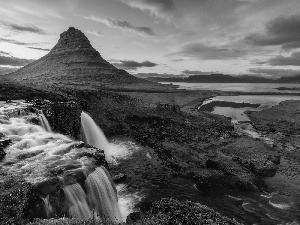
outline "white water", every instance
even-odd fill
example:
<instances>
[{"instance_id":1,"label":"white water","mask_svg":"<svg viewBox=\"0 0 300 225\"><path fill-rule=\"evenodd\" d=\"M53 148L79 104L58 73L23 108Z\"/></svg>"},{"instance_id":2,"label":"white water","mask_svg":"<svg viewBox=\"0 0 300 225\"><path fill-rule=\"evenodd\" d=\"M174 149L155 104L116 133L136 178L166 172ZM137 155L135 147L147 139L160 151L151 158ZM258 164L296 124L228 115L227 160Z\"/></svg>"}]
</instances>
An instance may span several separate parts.
<instances>
[{"instance_id":1,"label":"white water","mask_svg":"<svg viewBox=\"0 0 300 225\"><path fill-rule=\"evenodd\" d=\"M127 190L127 189L126 185L122 184L120 184L116 186L118 192L119 198L118 204L121 210L121 214L123 221L126 221L127 216L131 213L135 211L135 208L134 208L137 203L141 201L144 196L140 193L139 192L133 193L129 193Z\"/></svg>"},{"instance_id":2,"label":"white water","mask_svg":"<svg viewBox=\"0 0 300 225\"><path fill-rule=\"evenodd\" d=\"M84 140L86 143L102 150L104 150L106 160L114 164L117 164L117 159L120 158L125 158L138 148L133 142L119 142L109 143L103 132L100 128L95 122L87 113L83 112L81 114L81 122L83 130Z\"/></svg>"},{"instance_id":3,"label":"white water","mask_svg":"<svg viewBox=\"0 0 300 225\"><path fill-rule=\"evenodd\" d=\"M43 198L45 210L46 210L47 216L49 218L53 216L51 215L55 215L55 211L51 204L49 200L49 195L45 198Z\"/></svg>"},{"instance_id":4,"label":"white water","mask_svg":"<svg viewBox=\"0 0 300 225\"><path fill-rule=\"evenodd\" d=\"M279 203L275 204L277 203L273 203L270 201L269 200L269 204L276 208L278 208L284 210L290 209L292 207L288 204L286 204L282 203L282 204Z\"/></svg>"},{"instance_id":5,"label":"white water","mask_svg":"<svg viewBox=\"0 0 300 225\"><path fill-rule=\"evenodd\" d=\"M110 146L104 134L94 121L87 113L83 112L81 114L81 122L83 130L84 138L85 142L93 146L102 150L104 150L105 154L107 160L111 160L112 157L109 151L110 147Z\"/></svg>"},{"instance_id":6,"label":"white water","mask_svg":"<svg viewBox=\"0 0 300 225\"><path fill-rule=\"evenodd\" d=\"M48 132L52 132L51 126L50 125L47 119L44 114L40 109L39 111L40 118L39 116L39 118L43 128Z\"/></svg>"},{"instance_id":7,"label":"white water","mask_svg":"<svg viewBox=\"0 0 300 225\"><path fill-rule=\"evenodd\" d=\"M111 180L109 173L105 169L104 167L99 167L87 177L86 182L87 195L88 203L98 216L100 216L102 220L107 221L112 221L118 223L122 222L122 217L118 205L117 193L115 188L110 180Z\"/></svg>"},{"instance_id":8,"label":"white water","mask_svg":"<svg viewBox=\"0 0 300 225\"><path fill-rule=\"evenodd\" d=\"M84 191L80 185L81 184L76 183L76 184L66 186L63 188L67 201L69 216L73 218L75 218L88 219L92 217L92 213L88 205L87 201L87 197Z\"/></svg>"},{"instance_id":9,"label":"white water","mask_svg":"<svg viewBox=\"0 0 300 225\"><path fill-rule=\"evenodd\" d=\"M82 170L85 174L89 174L86 179L85 184L86 191L77 183L63 187L66 198L65 203L68 208L68 214L73 217L80 218L91 218L94 212L102 219L107 219L116 222L122 222L122 218L118 204L117 192L108 171L103 167L95 168L94 161L85 157L81 158L82 149L74 147L78 143L63 135L49 132L40 126L28 123L26 119L35 115L31 115L15 118L6 116L6 113L10 113L14 110L19 110L20 105L10 107L5 103L0 103L0 132L14 142L5 150L7 154L4 159L0 162L0 166L9 173L22 176L28 182L35 184L45 181L53 176L50 169L60 168L68 170L69 166L75 166L78 170ZM44 204L49 217L55 216L56 209L50 204L49 195L44 198ZM121 152L123 148L115 144ZM66 183L61 176L62 184ZM102 136L106 140L105 144L108 143L104 135Z\"/></svg>"}]
</instances>

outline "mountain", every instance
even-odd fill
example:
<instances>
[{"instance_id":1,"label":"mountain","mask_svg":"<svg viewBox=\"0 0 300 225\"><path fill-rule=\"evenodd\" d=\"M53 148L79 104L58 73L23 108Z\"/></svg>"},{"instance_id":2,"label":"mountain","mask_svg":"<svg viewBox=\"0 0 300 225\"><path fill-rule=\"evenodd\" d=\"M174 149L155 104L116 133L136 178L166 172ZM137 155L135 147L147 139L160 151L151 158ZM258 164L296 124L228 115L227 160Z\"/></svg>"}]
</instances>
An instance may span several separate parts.
<instances>
[{"instance_id":1,"label":"mountain","mask_svg":"<svg viewBox=\"0 0 300 225\"><path fill-rule=\"evenodd\" d=\"M188 77L183 78L175 77L168 78L158 77L152 77L146 78L149 80L159 82L178 82L197 83L245 83L245 80L235 77L229 75L217 74L213 74L209 75L192 75Z\"/></svg>"},{"instance_id":2,"label":"mountain","mask_svg":"<svg viewBox=\"0 0 300 225\"><path fill-rule=\"evenodd\" d=\"M69 29L61 34L58 42L47 55L10 74L4 76L9 79L27 84L41 85L50 84L48 85L64 86L68 85L73 87L82 88L86 87L91 88L115 88L129 86L146 86L157 85L155 83L138 78L131 75L124 70L118 69L101 57L100 53L93 48L88 39L80 30L70 27Z\"/></svg>"},{"instance_id":3,"label":"mountain","mask_svg":"<svg viewBox=\"0 0 300 225\"><path fill-rule=\"evenodd\" d=\"M194 75L187 77L153 77L148 77L147 80L159 82L177 82L196 83L300 83L300 76L280 78L276 80L274 80L262 77L247 75L234 76L221 74L212 74L208 75Z\"/></svg>"},{"instance_id":4,"label":"mountain","mask_svg":"<svg viewBox=\"0 0 300 225\"><path fill-rule=\"evenodd\" d=\"M237 77L247 82L252 83L273 83L274 81L274 80L262 77L247 75L241 75Z\"/></svg>"},{"instance_id":5,"label":"mountain","mask_svg":"<svg viewBox=\"0 0 300 225\"><path fill-rule=\"evenodd\" d=\"M282 77L276 80L277 83L300 83L300 75L296 75L298 76L286 77Z\"/></svg>"}]
</instances>

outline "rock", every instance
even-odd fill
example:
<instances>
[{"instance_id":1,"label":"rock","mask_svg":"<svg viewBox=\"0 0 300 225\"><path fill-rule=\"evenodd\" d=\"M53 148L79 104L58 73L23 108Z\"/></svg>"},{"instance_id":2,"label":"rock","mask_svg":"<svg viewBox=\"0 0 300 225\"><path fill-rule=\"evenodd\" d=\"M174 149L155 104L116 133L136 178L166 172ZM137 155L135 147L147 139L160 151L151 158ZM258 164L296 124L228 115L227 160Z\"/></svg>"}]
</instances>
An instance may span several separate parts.
<instances>
[{"instance_id":1,"label":"rock","mask_svg":"<svg viewBox=\"0 0 300 225\"><path fill-rule=\"evenodd\" d=\"M4 148L8 147L8 145L12 143L12 140L8 139L3 139L1 140L0 141L0 148Z\"/></svg>"},{"instance_id":2,"label":"rock","mask_svg":"<svg viewBox=\"0 0 300 225\"><path fill-rule=\"evenodd\" d=\"M44 196L45 197L51 193L56 192L62 185L60 181L57 177L51 177L53 178L48 178L48 179L36 184L35 185L40 194Z\"/></svg>"},{"instance_id":3,"label":"rock","mask_svg":"<svg viewBox=\"0 0 300 225\"><path fill-rule=\"evenodd\" d=\"M27 118L27 121L30 123L37 125L41 125L41 124L40 120L38 116L31 116Z\"/></svg>"},{"instance_id":4,"label":"rock","mask_svg":"<svg viewBox=\"0 0 300 225\"><path fill-rule=\"evenodd\" d=\"M83 186L86 179L86 175L82 168L78 169L75 169L66 171L63 175L64 181L64 185L71 185L77 183L83 184Z\"/></svg>"},{"instance_id":5,"label":"rock","mask_svg":"<svg viewBox=\"0 0 300 225\"><path fill-rule=\"evenodd\" d=\"M142 217L143 216L141 212L133 212L129 214L126 219L126 224L134 224L134 223L139 221Z\"/></svg>"},{"instance_id":6,"label":"rock","mask_svg":"<svg viewBox=\"0 0 300 225\"><path fill-rule=\"evenodd\" d=\"M280 155L278 154L268 146L262 142L252 139L248 137L244 137L237 139L233 142L220 150L227 156L232 157L232 160L239 164L243 167L251 171L251 172L260 176L274 176L276 172L280 159Z\"/></svg>"},{"instance_id":7,"label":"rock","mask_svg":"<svg viewBox=\"0 0 300 225\"><path fill-rule=\"evenodd\" d=\"M212 224L210 225L219 224L225 224L240 225L240 223L233 219L228 218L216 212L212 209L204 205L198 204L188 201L181 201L171 198L166 199L162 199L153 203L151 208L148 212L144 213L142 217L133 224L159 224L163 225L172 224Z\"/></svg>"},{"instance_id":8,"label":"rock","mask_svg":"<svg viewBox=\"0 0 300 225\"><path fill-rule=\"evenodd\" d=\"M24 181L24 180L18 177L8 176L10 175L1 174L0 197L0 209L1 215L0 220L0 224L13 224L20 225L27 224L28 221L32 221L36 218L47 218L47 215L44 209L44 203L36 187L33 185Z\"/></svg>"},{"instance_id":9,"label":"rock","mask_svg":"<svg viewBox=\"0 0 300 225\"><path fill-rule=\"evenodd\" d=\"M5 157L6 153L4 149L10 144L12 143L12 140L8 139L3 139L1 140L0 141L0 160L1 160Z\"/></svg>"},{"instance_id":10,"label":"rock","mask_svg":"<svg viewBox=\"0 0 300 225\"><path fill-rule=\"evenodd\" d=\"M119 174L118 174L112 177L112 178L114 182L114 183L118 184L123 182L127 179L127 175L122 173L121 173Z\"/></svg>"},{"instance_id":11,"label":"rock","mask_svg":"<svg viewBox=\"0 0 300 225\"><path fill-rule=\"evenodd\" d=\"M208 159L206 162L206 168L211 169L218 169L218 162L215 161L211 159Z\"/></svg>"}]
</instances>

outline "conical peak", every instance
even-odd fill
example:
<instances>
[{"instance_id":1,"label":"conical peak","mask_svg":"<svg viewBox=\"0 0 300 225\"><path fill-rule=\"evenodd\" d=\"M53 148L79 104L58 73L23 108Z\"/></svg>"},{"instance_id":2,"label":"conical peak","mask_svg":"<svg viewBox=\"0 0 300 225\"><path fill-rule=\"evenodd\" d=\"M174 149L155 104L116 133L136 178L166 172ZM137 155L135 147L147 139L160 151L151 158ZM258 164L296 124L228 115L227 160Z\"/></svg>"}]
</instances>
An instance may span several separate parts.
<instances>
[{"instance_id":1,"label":"conical peak","mask_svg":"<svg viewBox=\"0 0 300 225\"><path fill-rule=\"evenodd\" d=\"M80 30L73 27L69 27L69 29L61 34L60 33L60 37L61 39L76 38L83 38L87 39L87 38L84 34L84 33L80 31Z\"/></svg>"},{"instance_id":2,"label":"conical peak","mask_svg":"<svg viewBox=\"0 0 300 225\"><path fill-rule=\"evenodd\" d=\"M58 42L51 51L50 54L54 54L59 53L66 51L83 50L88 50L95 51L90 42L83 32L71 26L68 30L60 34L60 38Z\"/></svg>"}]
</instances>

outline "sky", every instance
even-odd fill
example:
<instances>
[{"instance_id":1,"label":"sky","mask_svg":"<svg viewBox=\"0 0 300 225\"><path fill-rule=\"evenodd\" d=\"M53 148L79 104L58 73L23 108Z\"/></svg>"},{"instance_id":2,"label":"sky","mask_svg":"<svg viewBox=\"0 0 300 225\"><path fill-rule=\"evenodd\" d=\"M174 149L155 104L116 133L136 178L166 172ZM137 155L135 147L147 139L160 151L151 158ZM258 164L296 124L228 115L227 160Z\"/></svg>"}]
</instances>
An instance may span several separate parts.
<instances>
[{"instance_id":1,"label":"sky","mask_svg":"<svg viewBox=\"0 0 300 225\"><path fill-rule=\"evenodd\" d=\"M94 48L99 51L102 57L117 67L140 76L159 75L166 76L177 75L184 76L196 74L222 73L236 75L252 74L272 78L300 74L300 0L50 0L0 0L0 74L4 74L17 69L45 55L57 43L60 34L71 26L81 30L89 39Z\"/></svg>"}]
</instances>

